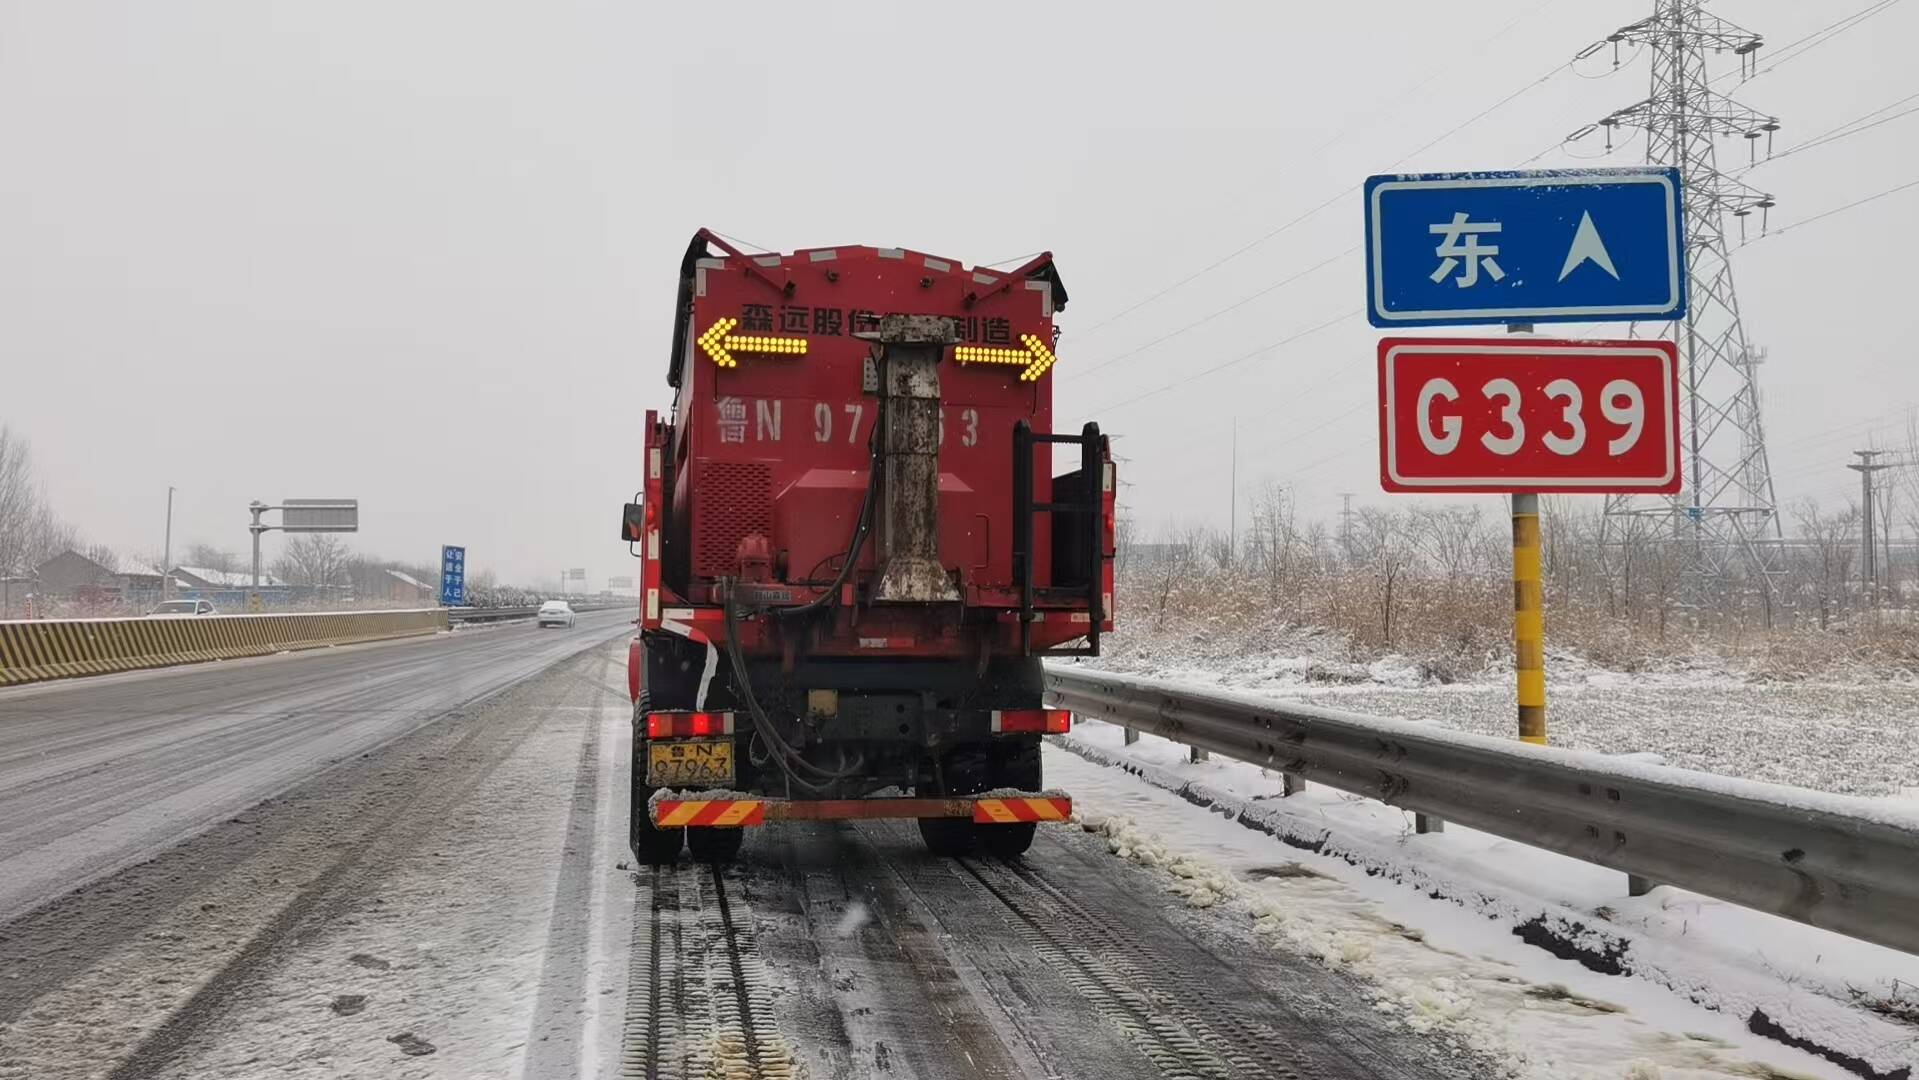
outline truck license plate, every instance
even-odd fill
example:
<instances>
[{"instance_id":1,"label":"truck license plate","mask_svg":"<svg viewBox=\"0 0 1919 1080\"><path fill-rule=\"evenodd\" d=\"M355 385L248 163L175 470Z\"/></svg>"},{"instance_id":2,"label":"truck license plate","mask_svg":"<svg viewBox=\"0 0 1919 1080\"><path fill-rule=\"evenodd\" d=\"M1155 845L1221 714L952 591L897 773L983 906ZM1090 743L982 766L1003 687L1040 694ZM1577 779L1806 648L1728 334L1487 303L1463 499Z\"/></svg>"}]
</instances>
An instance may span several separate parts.
<instances>
[{"instance_id":1,"label":"truck license plate","mask_svg":"<svg viewBox=\"0 0 1919 1080\"><path fill-rule=\"evenodd\" d=\"M647 784L652 787L671 788L685 785L714 784L730 784L735 780L734 759L734 743L730 740L695 740L648 743L648 767Z\"/></svg>"}]
</instances>

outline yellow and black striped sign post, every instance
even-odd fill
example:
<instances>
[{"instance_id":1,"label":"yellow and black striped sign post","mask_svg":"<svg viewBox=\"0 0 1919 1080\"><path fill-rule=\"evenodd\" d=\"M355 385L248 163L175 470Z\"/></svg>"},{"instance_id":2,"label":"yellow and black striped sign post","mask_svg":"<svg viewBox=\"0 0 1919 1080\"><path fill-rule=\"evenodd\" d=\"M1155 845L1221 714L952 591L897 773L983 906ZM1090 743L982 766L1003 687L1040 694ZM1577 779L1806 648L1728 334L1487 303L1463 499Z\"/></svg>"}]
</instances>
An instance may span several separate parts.
<instances>
[{"instance_id":1,"label":"yellow and black striped sign post","mask_svg":"<svg viewBox=\"0 0 1919 1080\"><path fill-rule=\"evenodd\" d=\"M1546 742L1546 694L1543 647L1543 606L1541 540L1537 494L1514 494L1511 498L1515 619L1514 626L1514 651L1517 680L1517 713L1520 740L1543 746Z\"/></svg>"}]
</instances>

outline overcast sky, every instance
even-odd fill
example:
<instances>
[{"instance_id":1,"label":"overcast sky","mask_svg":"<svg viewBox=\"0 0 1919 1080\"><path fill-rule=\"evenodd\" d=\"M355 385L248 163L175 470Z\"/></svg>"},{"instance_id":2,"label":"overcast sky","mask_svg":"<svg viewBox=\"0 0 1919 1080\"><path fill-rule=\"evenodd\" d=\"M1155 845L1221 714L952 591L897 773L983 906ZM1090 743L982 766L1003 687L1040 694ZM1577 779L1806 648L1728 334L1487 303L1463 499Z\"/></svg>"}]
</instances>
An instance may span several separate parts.
<instances>
[{"instance_id":1,"label":"overcast sky","mask_svg":"<svg viewBox=\"0 0 1919 1080\"><path fill-rule=\"evenodd\" d=\"M473 564L525 582L583 565L596 585L633 567L614 537L619 505L639 483L639 417L671 400L664 379L677 255L701 224L773 249L855 243L906 246L975 264L1053 249L1071 293L1055 376L1061 426L1092 417L1121 437L1130 510L1152 529L1181 516L1226 523L1229 432L1238 419L1242 492L1267 475L1296 485L1307 511L1331 516L1343 490L1378 505L1372 332L1361 318L1360 196L1335 197L1373 171L1567 165L1598 154L1597 139L1552 149L1568 131L1647 94L1645 56L1612 73L1609 52L1558 72L1464 130L1439 138L1651 7L1649 0L1379 0L1366 4L1187 3L735 4L0 0L0 419L31 439L51 498L90 537L129 552L158 551L167 485L178 486L174 537L243 548L249 499L356 496L363 504L362 550L431 562L441 542L467 543ZM1917 188L1758 242L1736 254L1735 273L1752 340L1769 347L1766 420L1781 497L1844 498L1857 482L1842 466L1853 446L1898 440L1919 387L1910 268ZM1782 117L1781 150L1912 93L1919 4L1900 5L1736 90L1741 101ZM1919 177L1916 117L1755 169L1746 180L1778 195L1777 228ZM1783 45L1869 3L1718 0L1713 10ZM1334 204L1149 304L1133 305L1332 198ZM1345 313L1354 317L1211 374L1197 374ZM1246 304L1143 350L1143 346L1254 293ZM1611 161L1641 160L1638 140Z\"/></svg>"}]
</instances>

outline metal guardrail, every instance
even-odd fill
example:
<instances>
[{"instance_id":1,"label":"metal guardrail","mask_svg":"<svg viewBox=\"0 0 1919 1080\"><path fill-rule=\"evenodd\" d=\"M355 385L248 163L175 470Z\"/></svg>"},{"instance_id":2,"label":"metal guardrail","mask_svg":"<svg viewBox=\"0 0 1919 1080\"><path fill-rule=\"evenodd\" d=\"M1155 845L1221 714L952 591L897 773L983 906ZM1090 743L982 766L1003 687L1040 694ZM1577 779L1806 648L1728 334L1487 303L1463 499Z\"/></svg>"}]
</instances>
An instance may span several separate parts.
<instances>
[{"instance_id":1,"label":"metal guardrail","mask_svg":"<svg viewBox=\"0 0 1919 1080\"><path fill-rule=\"evenodd\" d=\"M532 617L537 611L537 607L503 607L499 608L446 608L449 622L455 625L502 621Z\"/></svg>"},{"instance_id":2,"label":"metal guardrail","mask_svg":"<svg viewBox=\"0 0 1919 1080\"><path fill-rule=\"evenodd\" d=\"M521 607L479 608L445 608L449 622L455 625L503 621L532 618L539 610L537 606ZM573 607L576 615L614 609L626 606L634 606L637 613L637 605L615 604L586 604Z\"/></svg>"},{"instance_id":3,"label":"metal guardrail","mask_svg":"<svg viewBox=\"0 0 1919 1080\"><path fill-rule=\"evenodd\" d=\"M1430 726L1224 692L1168 687L1153 680L1051 667L1045 676L1049 701L1065 708L1554 852L1908 952L1919 953L1919 814L1884 802L1760 783L1439 729Z\"/></svg>"}]
</instances>

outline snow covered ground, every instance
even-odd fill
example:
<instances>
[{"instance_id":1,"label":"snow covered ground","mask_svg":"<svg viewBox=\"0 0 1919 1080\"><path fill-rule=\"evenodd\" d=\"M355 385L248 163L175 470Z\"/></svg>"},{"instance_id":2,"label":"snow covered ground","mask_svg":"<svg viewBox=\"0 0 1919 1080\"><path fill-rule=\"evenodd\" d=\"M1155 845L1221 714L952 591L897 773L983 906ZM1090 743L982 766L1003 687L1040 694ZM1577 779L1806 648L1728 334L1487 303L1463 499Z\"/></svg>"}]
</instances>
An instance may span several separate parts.
<instances>
[{"instance_id":1,"label":"snow covered ground","mask_svg":"<svg viewBox=\"0 0 1919 1080\"><path fill-rule=\"evenodd\" d=\"M1919 682L1850 678L1766 683L1715 670L1625 674L1601 669L1568 655L1548 654L1548 733L1553 745L1613 754L1657 752L1669 765L1844 794L1891 795L1919 786ZM1289 655L1194 647L1126 648L1096 663L1098 668L1188 684L1306 700L1343 710L1427 722L1487 735L1510 736L1516 729L1514 688L1509 675L1443 685L1427 681L1412 661L1391 656L1363 666L1311 654L1330 651L1299 640Z\"/></svg>"},{"instance_id":2,"label":"snow covered ground","mask_svg":"<svg viewBox=\"0 0 1919 1080\"><path fill-rule=\"evenodd\" d=\"M1187 748L1149 735L1128 748L1118 727L1085 721L1048 751L1047 781L1073 791L1083 826L1104 833L1115 854L1166 869L1193 904L1229 908L1275 940L1372 979L1380 989L1375 1008L1436 1037L1457 1038L1506 1060L1516 1076L1541 1078L1896 1077L1919 1066L1919 959L1666 887L1634 899L1614 872L1454 826L1439 834L1415 835L1410 813L1319 787L1282 800L1280 777L1239 761L1187 762Z\"/></svg>"}]
</instances>

